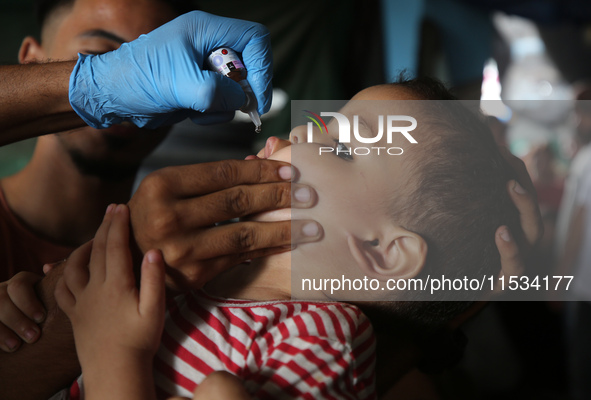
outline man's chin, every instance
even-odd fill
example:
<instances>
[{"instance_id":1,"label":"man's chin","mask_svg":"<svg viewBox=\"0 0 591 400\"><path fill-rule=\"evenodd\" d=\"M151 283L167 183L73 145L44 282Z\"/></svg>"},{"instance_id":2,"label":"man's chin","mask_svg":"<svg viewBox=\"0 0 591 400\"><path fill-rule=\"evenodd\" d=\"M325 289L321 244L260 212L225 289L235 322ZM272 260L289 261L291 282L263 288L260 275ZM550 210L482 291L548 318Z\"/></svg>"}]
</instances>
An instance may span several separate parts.
<instances>
[{"instance_id":1,"label":"man's chin","mask_svg":"<svg viewBox=\"0 0 591 400\"><path fill-rule=\"evenodd\" d=\"M126 124L122 125L115 125L105 129L96 130L103 134L121 137L132 137L140 133L141 129L132 124Z\"/></svg>"}]
</instances>

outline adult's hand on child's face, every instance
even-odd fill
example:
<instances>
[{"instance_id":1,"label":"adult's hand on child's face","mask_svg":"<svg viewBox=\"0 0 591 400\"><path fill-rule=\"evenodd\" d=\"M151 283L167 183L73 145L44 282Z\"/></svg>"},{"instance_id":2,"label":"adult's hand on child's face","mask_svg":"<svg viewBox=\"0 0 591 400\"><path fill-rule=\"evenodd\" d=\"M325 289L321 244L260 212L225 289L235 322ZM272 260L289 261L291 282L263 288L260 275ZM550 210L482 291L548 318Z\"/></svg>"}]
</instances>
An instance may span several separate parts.
<instances>
[{"instance_id":1,"label":"adult's hand on child's face","mask_svg":"<svg viewBox=\"0 0 591 400\"><path fill-rule=\"evenodd\" d=\"M267 222L244 221L216 226L217 223L265 211L292 207L307 208L316 203L316 193L309 187L310 199L304 203L292 197L292 192L304 186L290 181L295 173L290 164L268 160L255 160L247 161L227 160L217 162L166 168L151 174L144 179L129 203L134 237L142 253L153 247L162 251L167 267L167 287L177 290L196 289L224 270L247 260L290 250L292 245L319 240L322 231L320 225L315 235L306 236L302 228L313 221L289 221Z\"/></svg>"},{"instance_id":2,"label":"adult's hand on child's face","mask_svg":"<svg viewBox=\"0 0 591 400\"><path fill-rule=\"evenodd\" d=\"M108 210L102 223L92 243L92 248L88 245L83 246L72 253L68 260L62 276L56 287L55 296L59 306L66 313L72 324L77 351L82 367L97 365L100 361L111 362L109 356L133 353L134 357L150 362L159 344L164 322L165 302L164 265L160 252L154 250L147 252L142 264L140 290L136 288L133 266L129 244L129 211L126 205L112 206Z\"/></svg>"},{"instance_id":3,"label":"adult's hand on child's face","mask_svg":"<svg viewBox=\"0 0 591 400\"><path fill-rule=\"evenodd\" d=\"M495 236L495 241L501 256L502 269L501 274L507 276L518 276L524 273L525 267L524 260L540 241L543 234L543 224L541 214L537 202L535 189L523 162L519 159L511 154L506 148L501 148L501 152L517 173L517 180L512 180L508 182L507 187L508 192L520 215L521 225L525 235L525 247L520 249L506 226L502 226L497 229Z\"/></svg>"},{"instance_id":4,"label":"adult's hand on child's face","mask_svg":"<svg viewBox=\"0 0 591 400\"><path fill-rule=\"evenodd\" d=\"M40 336L41 331L37 324L43 322L46 314L45 310L38 298L34 288L35 284L42 279L42 276L29 272L20 272L7 281L0 283L0 349L6 352L11 352L15 351L19 348L23 340L27 343L33 343L37 341Z\"/></svg>"}]
</instances>

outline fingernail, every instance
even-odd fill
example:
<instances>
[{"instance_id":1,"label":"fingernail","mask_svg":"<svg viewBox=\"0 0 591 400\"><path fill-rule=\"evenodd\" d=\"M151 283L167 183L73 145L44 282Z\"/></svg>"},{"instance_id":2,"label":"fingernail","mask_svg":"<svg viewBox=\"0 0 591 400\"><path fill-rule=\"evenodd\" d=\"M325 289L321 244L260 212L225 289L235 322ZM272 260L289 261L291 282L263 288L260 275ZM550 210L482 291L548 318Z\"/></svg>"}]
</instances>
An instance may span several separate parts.
<instances>
[{"instance_id":1,"label":"fingernail","mask_svg":"<svg viewBox=\"0 0 591 400\"><path fill-rule=\"evenodd\" d=\"M24 339L30 342L31 341L36 337L37 333L35 330L31 329L28 329L23 332Z\"/></svg>"},{"instance_id":2,"label":"fingernail","mask_svg":"<svg viewBox=\"0 0 591 400\"><path fill-rule=\"evenodd\" d=\"M110 204L107 208L106 212L107 214L112 212L115 206L114 204Z\"/></svg>"},{"instance_id":3,"label":"fingernail","mask_svg":"<svg viewBox=\"0 0 591 400\"><path fill-rule=\"evenodd\" d=\"M46 274L51 270L52 266L51 264L44 264L42 268L43 273Z\"/></svg>"},{"instance_id":4,"label":"fingernail","mask_svg":"<svg viewBox=\"0 0 591 400\"><path fill-rule=\"evenodd\" d=\"M124 205L120 204L118 205L117 205L115 209L115 213L122 213L124 209Z\"/></svg>"},{"instance_id":5,"label":"fingernail","mask_svg":"<svg viewBox=\"0 0 591 400\"><path fill-rule=\"evenodd\" d=\"M310 201L311 197L311 193L309 189L310 188L303 187L299 188L295 191L294 196L296 200L302 203L306 203Z\"/></svg>"},{"instance_id":6,"label":"fingernail","mask_svg":"<svg viewBox=\"0 0 591 400\"><path fill-rule=\"evenodd\" d=\"M10 352L14 350L18 347L19 343L19 341L13 338L9 338L5 340L5 344Z\"/></svg>"},{"instance_id":7,"label":"fingernail","mask_svg":"<svg viewBox=\"0 0 591 400\"><path fill-rule=\"evenodd\" d=\"M288 166L282 166L279 170L279 175L282 179L287 180L291 180L294 175L294 172L292 167Z\"/></svg>"},{"instance_id":8,"label":"fingernail","mask_svg":"<svg viewBox=\"0 0 591 400\"><path fill-rule=\"evenodd\" d=\"M508 229L506 228L501 230L500 235L503 240L507 242L510 242L511 240L511 236Z\"/></svg>"},{"instance_id":9,"label":"fingernail","mask_svg":"<svg viewBox=\"0 0 591 400\"><path fill-rule=\"evenodd\" d=\"M149 251L147 254L147 261L152 264L158 263L157 262L157 253L153 251Z\"/></svg>"},{"instance_id":10,"label":"fingernail","mask_svg":"<svg viewBox=\"0 0 591 400\"><path fill-rule=\"evenodd\" d=\"M40 323L44 320L45 316L44 313L40 312L35 312L37 313L34 313L33 317L35 321L35 322Z\"/></svg>"},{"instance_id":11,"label":"fingernail","mask_svg":"<svg viewBox=\"0 0 591 400\"><path fill-rule=\"evenodd\" d=\"M517 193L522 195L527 193L523 187L516 181L515 182L515 186L514 184L513 190Z\"/></svg>"},{"instance_id":12,"label":"fingernail","mask_svg":"<svg viewBox=\"0 0 591 400\"><path fill-rule=\"evenodd\" d=\"M319 229L317 224L313 222L309 222L303 226L302 231L305 236L314 237L312 236L317 236L319 232Z\"/></svg>"}]
</instances>

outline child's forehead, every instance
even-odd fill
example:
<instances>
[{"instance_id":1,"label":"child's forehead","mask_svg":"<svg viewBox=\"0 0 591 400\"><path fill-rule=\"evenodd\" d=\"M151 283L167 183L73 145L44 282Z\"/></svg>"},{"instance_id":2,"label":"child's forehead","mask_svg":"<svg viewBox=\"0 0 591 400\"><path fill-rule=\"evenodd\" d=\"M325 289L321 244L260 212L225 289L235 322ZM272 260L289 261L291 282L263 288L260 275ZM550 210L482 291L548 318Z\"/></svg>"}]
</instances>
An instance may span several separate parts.
<instances>
[{"instance_id":1,"label":"child's forehead","mask_svg":"<svg viewBox=\"0 0 591 400\"><path fill-rule=\"evenodd\" d=\"M405 87L395 84L384 84L382 85L372 86L357 93L351 100L422 100L422 98L409 89Z\"/></svg>"},{"instance_id":2,"label":"child's forehead","mask_svg":"<svg viewBox=\"0 0 591 400\"><path fill-rule=\"evenodd\" d=\"M385 84L364 89L353 97L340 111L353 121L352 116L358 117L358 131L361 137L374 138L378 131L386 132L389 126L404 128L412 125L411 121L414 120L415 126L408 131L403 129L395 129L387 136L393 140L389 145L399 145L404 148L405 152L412 147L420 147L433 139L436 135L432 134L433 128L431 118L426 118L431 114L430 110L437 105L437 101L424 99L406 87L395 84ZM402 135L402 131L410 135L415 140L420 141L421 145L415 146L416 142L409 143L408 137ZM391 120L385 117L392 116L395 118ZM384 132L384 141L386 136Z\"/></svg>"},{"instance_id":3,"label":"child's forehead","mask_svg":"<svg viewBox=\"0 0 591 400\"><path fill-rule=\"evenodd\" d=\"M359 115L366 123L370 121L371 128L378 128L371 122L375 119L377 124L376 116L382 115L403 115L419 119L419 110L428 106L429 102L418 96L411 90L403 86L395 84L385 84L371 87L363 90L356 94L347 104L343 109L344 114Z\"/></svg>"}]
</instances>

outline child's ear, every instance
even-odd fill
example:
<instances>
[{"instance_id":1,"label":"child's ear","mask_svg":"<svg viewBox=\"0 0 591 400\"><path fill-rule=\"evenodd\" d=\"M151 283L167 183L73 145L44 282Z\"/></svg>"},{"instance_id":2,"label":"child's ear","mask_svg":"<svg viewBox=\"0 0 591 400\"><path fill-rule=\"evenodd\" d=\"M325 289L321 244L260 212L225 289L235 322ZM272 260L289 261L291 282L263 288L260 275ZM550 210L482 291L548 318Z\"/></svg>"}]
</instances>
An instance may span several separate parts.
<instances>
[{"instance_id":1,"label":"child's ear","mask_svg":"<svg viewBox=\"0 0 591 400\"><path fill-rule=\"evenodd\" d=\"M40 43L34 38L30 36L24 37L24 39L19 50L18 58L20 64L24 64L44 61L46 59L44 50Z\"/></svg>"},{"instance_id":2,"label":"child's ear","mask_svg":"<svg viewBox=\"0 0 591 400\"><path fill-rule=\"evenodd\" d=\"M401 279L407 279L418 275L424 267L428 249L425 241L420 235L397 226L391 226L377 238L370 240L349 236L348 241L349 250L360 268L370 277L383 280L392 278Z\"/></svg>"}]
</instances>

